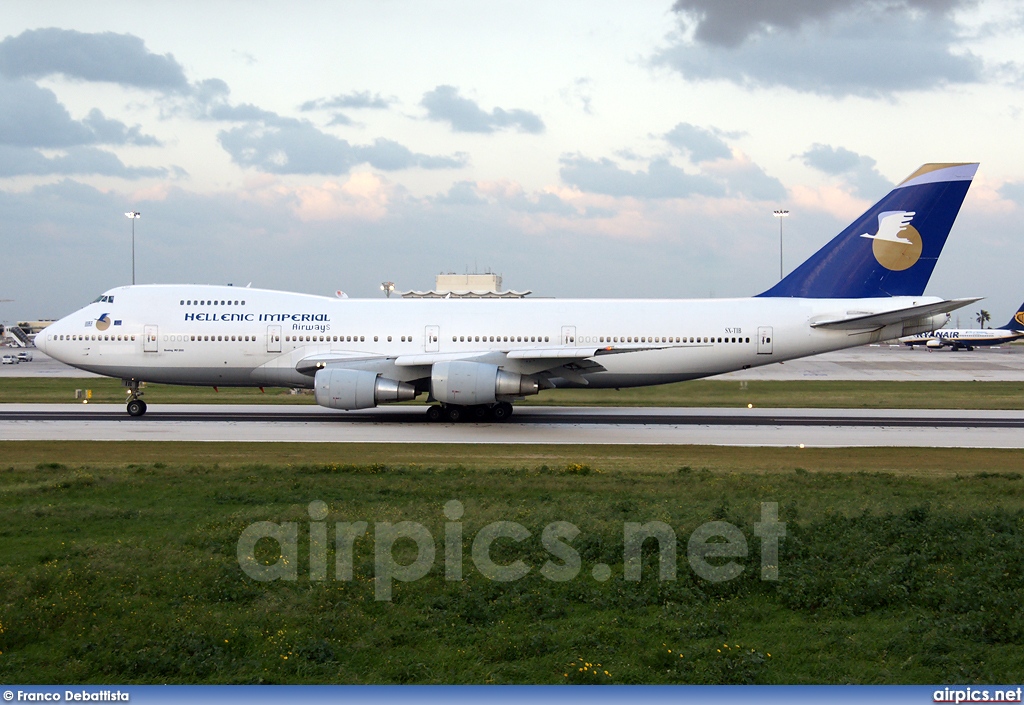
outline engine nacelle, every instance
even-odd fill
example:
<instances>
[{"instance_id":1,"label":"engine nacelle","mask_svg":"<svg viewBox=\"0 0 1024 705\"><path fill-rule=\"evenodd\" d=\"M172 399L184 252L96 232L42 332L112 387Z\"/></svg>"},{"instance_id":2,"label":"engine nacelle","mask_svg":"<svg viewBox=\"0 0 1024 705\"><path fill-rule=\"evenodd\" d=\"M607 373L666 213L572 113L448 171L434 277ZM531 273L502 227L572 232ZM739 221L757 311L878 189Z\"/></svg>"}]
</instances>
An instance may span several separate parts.
<instances>
[{"instance_id":1,"label":"engine nacelle","mask_svg":"<svg viewBox=\"0 0 1024 705\"><path fill-rule=\"evenodd\" d=\"M500 369L497 365L467 361L446 361L433 364L431 372L431 393L434 398L444 403L462 405L491 404L502 398L520 397L539 393L539 383L535 378Z\"/></svg>"},{"instance_id":2,"label":"engine nacelle","mask_svg":"<svg viewBox=\"0 0 1024 705\"><path fill-rule=\"evenodd\" d=\"M943 342L939 339L931 339L927 341L926 346L928 348L939 348L943 347Z\"/></svg>"},{"instance_id":3,"label":"engine nacelle","mask_svg":"<svg viewBox=\"0 0 1024 705\"><path fill-rule=\"evenodd\" d=\"M345 410L371 408L378 404L415 399L416 393L414 386L408 383L381 377L378 373L367 371L324 368L317 371L315 377L315 399L318 404L329 408Z\"/></svg>"}]
</instances>

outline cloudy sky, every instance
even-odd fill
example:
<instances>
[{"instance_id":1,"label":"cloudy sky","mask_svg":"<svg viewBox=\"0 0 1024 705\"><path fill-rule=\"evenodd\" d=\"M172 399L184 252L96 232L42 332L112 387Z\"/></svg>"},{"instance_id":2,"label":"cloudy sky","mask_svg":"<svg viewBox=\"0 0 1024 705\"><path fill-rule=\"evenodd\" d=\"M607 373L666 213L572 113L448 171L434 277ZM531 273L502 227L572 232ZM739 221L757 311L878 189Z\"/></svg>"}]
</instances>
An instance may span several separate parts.
<instances>
[{"instance_id":1,"label":"cloudy sky","mask_svg":"<svg viewBox=\"0 0 1024 705\"><path fill-rule=\"evenodd\" d=\"M739 296L759 293L778 279L779 231L771 210L785 207L785 267L790 270L923 162L981 161L981 168L928 289L941 296L984 295L994 323L1004 322L1024 296L1024 10L1019 3L960 0L740 0L487 2L453 0L277 3L38 2L6 4L0 39L0 300L0 321L61 316L131 277L131 224L123 212L136 209L137 280L141 283L230 283L317 293L380 296L379 282L392 279L399 289L430 289L437 272L496 271L508 286L548 296Z\"/></svg>"}]
</instances>

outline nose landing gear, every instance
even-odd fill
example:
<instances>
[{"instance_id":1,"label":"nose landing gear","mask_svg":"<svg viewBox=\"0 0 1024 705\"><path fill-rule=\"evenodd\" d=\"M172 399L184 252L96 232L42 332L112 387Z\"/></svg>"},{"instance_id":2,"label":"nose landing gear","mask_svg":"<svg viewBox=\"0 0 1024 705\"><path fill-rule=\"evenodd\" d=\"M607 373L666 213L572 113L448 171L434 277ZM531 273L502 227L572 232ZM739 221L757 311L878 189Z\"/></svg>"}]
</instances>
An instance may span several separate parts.
<instances>
[{"instance_id":1,"label":"nose landing gear","mask_svg":"<svg viewBox=\"0 0 1024 705\"><path fill-rule=\"evenodd\" d=\"M140 380L132 379L123 381L124 386L128 387L127 413L133 417L141 417L146 413L147 407L146 402L141 399L142 393L140 390Z\"/></svg>"}]
</instances>

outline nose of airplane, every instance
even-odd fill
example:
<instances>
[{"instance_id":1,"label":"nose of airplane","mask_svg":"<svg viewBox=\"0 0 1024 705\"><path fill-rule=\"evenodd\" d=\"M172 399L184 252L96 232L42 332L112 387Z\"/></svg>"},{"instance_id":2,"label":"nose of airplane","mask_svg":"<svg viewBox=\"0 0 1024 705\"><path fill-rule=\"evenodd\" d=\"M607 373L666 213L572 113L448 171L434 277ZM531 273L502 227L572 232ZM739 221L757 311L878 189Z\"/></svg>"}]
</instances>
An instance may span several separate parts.
<instances>
[{"instance_id":1,"label":"nose of airplane","mask_svg":"<svg viewBox=\"0 0 1024 705\"><path fill-rule=\"evenodd\" d=\"M46 354L46 340L48 335L53 333L50 329L53 326L49 326L35 335L34 342L36 348Z\"/></svg>"}]
</instances>

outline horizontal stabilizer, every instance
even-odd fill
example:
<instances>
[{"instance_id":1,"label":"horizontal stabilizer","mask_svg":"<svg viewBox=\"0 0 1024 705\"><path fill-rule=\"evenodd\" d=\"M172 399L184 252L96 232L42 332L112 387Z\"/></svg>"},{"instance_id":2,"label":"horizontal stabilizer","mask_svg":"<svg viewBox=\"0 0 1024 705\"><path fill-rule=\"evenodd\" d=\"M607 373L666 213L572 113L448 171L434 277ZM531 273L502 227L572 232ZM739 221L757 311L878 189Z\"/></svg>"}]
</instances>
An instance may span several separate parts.
<instances>
[{"instance_id":1,"label":"horizontal stabilizer","mask_svg":"<svg viewBox=\"0 0 1024 705\"><path fill-rule=\"evenodd\" d=\"M828 328L836 330L868 330L881 328L890 325L950 312L981 300L984 297L974 297L948 300L935 303L898 309L879 313L864 313L852 312L847 316L811 322L811 326L815 328Z\"/></svg>"}]
</instances>

